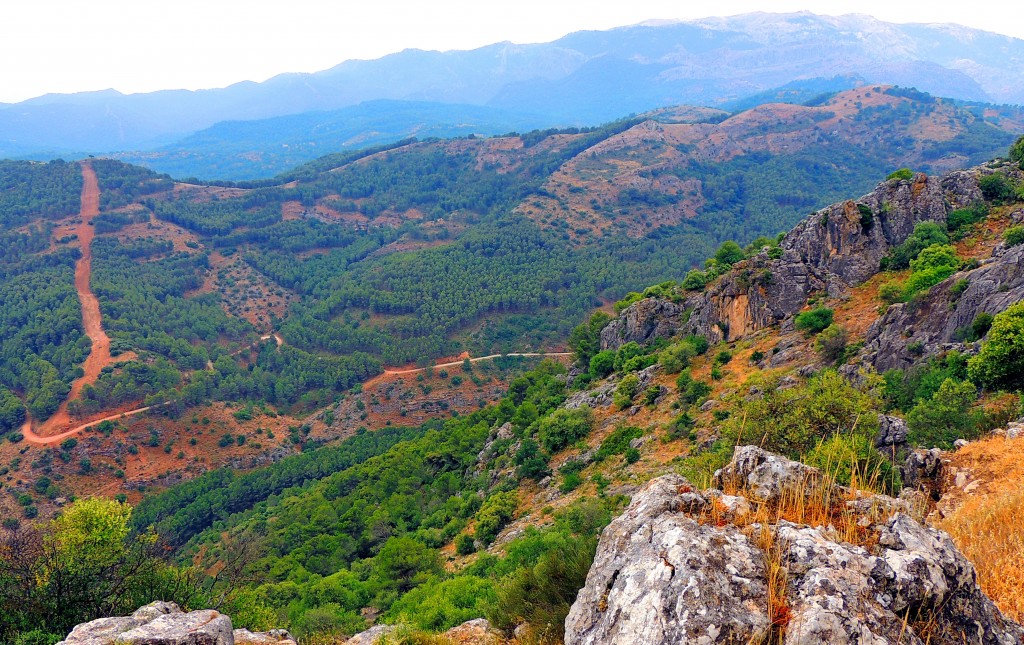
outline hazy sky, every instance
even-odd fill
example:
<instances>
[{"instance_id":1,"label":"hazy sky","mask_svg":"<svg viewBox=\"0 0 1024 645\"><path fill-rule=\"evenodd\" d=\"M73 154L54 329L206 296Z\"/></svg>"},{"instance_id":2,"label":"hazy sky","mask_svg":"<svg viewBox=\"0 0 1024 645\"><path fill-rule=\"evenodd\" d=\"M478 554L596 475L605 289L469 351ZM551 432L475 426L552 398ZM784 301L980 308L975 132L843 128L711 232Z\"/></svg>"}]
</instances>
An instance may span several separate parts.
<instances>
[{"instance_id":1,"label":"hazy sky","mask_svg":"<svg viewBox=\"0 0 1024 645\"><path fill-rule=\"evenodd\" d=\"M608 28L655 19L686 19L760 11L811 11L822 14L866 13L892 22L952 22L1024 38L1024 4L1018 0L978 2L894 2L890 0L833 0L829 2L802 0L720 0L714 3L654 0L290 0L284 1L248 0L5 0L0 11L0 102L12 102L50 92L68 92L114 88L127 93L160 89L217 87L243 80L262 80L286 71L317 71L351 58L374 58L406 48L439 49L466 49L505 40L523 43L548 41L575 30Z\"/></svg>"}]
</instances>

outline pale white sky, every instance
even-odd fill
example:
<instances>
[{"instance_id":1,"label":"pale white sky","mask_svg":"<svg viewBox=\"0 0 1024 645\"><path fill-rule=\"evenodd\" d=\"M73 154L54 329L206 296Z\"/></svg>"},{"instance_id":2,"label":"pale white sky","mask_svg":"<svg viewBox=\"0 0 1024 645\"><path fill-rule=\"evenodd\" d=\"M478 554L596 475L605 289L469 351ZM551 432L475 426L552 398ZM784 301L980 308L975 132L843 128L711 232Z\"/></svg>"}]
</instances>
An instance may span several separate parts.
<instances>
[{"instance_id":1,"label":"pale white sky","mask_svg":"<svg viewBox=\"0 0 1024 645\"><path fill-rule=\"evenodd\" d=\"M313 72L352 58L374 58L407 48L436 49L468 49L499 41L545 42L579 29L603 29L655 19L687 19L761 11L811 11L822 14L866 13L891 22L950 22L1024 38L1024 4L1018 0L992 0L984 2L861 0L722 0L712 3L685 0L320 0L4 0L0 13L0 102L13 102L50 92L71 92L112 88L128 93L161 89L218 87L242 80L262 80L287 71Z\"/></svg>"}]
</instances>

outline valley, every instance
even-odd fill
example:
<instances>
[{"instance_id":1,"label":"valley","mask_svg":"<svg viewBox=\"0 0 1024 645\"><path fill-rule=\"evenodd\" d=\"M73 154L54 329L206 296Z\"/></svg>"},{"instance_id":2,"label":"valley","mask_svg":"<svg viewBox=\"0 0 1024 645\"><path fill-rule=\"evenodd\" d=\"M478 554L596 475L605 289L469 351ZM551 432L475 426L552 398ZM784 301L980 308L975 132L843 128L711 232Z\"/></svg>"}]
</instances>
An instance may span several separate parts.
<instances>
[{"instance_id":1,"label":"valley","mask_svg":"<svg viewBox=\"0 0 1024 645\"><path fill-rule=\"evenodd\" d=\"M770 584L771 559L791 545L769 541L791 530L887 562L899 562L895 533L933 536L958 568L969 548L979 573L950 581L991 630L1014 634L1020 599L992 571L1020 565L1017 530L1002 531L989 561L966 526L981 514L973 490L1002 495L1012 516L1014 464L991 456L1015 449L1024 359L1018 344L1024 261L1024 109L934 97L914 89L864 84L797 103L767 103L733 113L710 108L665 107L594 127L398 142L331 154L272 178L233 182L183 181L104 156L77 162L0 162L0 607L0 638L38 628L49 638L97 615L126 615L159 596L190 610L214 607L253 631L285 626L304 643L339 643L371 626L401 625L408 642L427 642L471 619L487 617L495 642L554 643L608 621L607 610L635 589L608 571L605 591L587 586L588 572L621 555L607 537L625 523L679 522L700 534L697 550L725 535L757 556L749 579ZM816 518L721 477L754 453L784 472L814 467L831 498ZM803 611L809 592L795 584L756 602L774 638L803 624L778 618ZM877 600L868 632L887 635L899 621L927 641L927 622ZM82 512L108 528L102 550L52 553L37 545L96 544L67 521ZM924 589L913 611L932 611L953 631L963 619ZM41 570L66 573L74 589L51 587ZM652 567L691 566L666 549ZM644 515L660 494L672 518ZM907 519L881 518L864 500ZM811 575L792 561L792 581ZM873 603L884 593L852 593Z\"/></svg>"}]
</instances>

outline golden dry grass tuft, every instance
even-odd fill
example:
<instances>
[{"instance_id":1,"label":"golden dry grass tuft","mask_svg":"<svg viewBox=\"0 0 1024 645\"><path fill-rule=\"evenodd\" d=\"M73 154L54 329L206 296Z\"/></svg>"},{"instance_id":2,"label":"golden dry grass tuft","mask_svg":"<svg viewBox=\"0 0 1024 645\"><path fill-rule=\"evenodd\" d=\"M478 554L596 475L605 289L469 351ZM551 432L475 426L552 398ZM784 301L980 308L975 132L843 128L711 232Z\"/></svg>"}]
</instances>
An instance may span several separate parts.
<instances>
[{"instance_id":1,"label":"golden dry grass tuft","mask_svg":"<svg viewBox=\"0 0 1024 645\"><path fill-rule=\"evenodd\" d=\"M1007 616L1018 622L1024 620L1024 489L968 498L964 503L938 525L948 533L967 558L975 565L981 587L985 592Z\"/></svg>"}]
</instances>

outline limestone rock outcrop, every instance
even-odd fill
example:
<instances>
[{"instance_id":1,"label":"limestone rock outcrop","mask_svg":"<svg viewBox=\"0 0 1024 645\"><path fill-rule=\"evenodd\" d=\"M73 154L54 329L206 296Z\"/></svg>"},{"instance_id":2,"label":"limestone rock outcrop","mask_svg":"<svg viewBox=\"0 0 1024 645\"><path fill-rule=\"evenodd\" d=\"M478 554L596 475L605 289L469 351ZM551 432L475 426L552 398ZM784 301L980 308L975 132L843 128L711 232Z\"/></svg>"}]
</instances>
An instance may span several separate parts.
<instances>
[{"instance_id":1,"label":"limestone rock outcrop","mask_svg":"<svg viewBox=\"0 0 1024 645\"><path fill-rule=\"evenodd\" d=\"M253 633L243 629L234 630L229 617L214 610L204 610L184 612L174 603L158 601L140 608L130 616L102 618L76 626L64 641L57 645L296 645L295 641L286 630L278 630L262 633Z\"/></svg>"},{"instance_id":2,"label":"limestone rock outcrop","mask_svg":"<svg viewBox=\"0 0 1024 645\"><path fill-rule=\"evenodd\" d=\"M976 268L959 272L934 287L921 297L910 302L894 304L868 331L864 359L880 372L895 368L905 369L925 355L932 355L947 349L966 349L961 343L963 333L981 312L993 315L1000 313L1011 305L1024 299L1024 244L1008 248L997 247L991 259L986 260Z\"/></svg>"},{"instance_id":3,"label":"limestone rock outcrop","mask_svg":"<svg viewBox=\"0 0 1024 645\"><path fill-rule=\"evenodd\" d=\"M566 645L609 643L757 643L770 634L788 644L906 643L1012 645L1024 639L1024 628L1005 618L978 587L974 569L945 533L925 526L901 511L901 500L865 497L832 485L816 470L751 446L739 447L732 462L717 474L717 482L744 497L725 495L719 490L699 491L678 474L653 479L602 533L594 563L566 621ZM828 498L853 515L865 533L856 545L841 540L835 527L794 524L771 513L733 512L741 504L770 508L788 488L787 498L808 493L807 501ZM832 487L827 496L820 496L822 486ZM881 516L866 510L889 509Z\"/></svg>"},{"instance_id":4,"label":"limestone rock outcrop","mask_svg":"<svg viewBox=\"0 0 1024 645\"><path fill-rule=\"evenodd\" d=\"M615 349L628 341L645 342L682 333L703 335L712 341L730 340L776 324L787 324L805 305L810 295L821 292L837 298L879 271L880 262L890 249L906 240L917 224L926 221L945 222L950 211L981 200L978 177L986 168L953 172L941 178L917 174L910 180L890 179L859 199L832 204L801 221L783 239L779 248L771 253L764 251L733 266L731 271L681 304L646 298L630 306L601 333L602 349Z\"/></svg>"}]
</instances>

